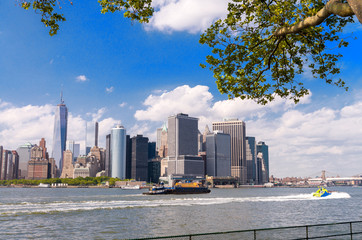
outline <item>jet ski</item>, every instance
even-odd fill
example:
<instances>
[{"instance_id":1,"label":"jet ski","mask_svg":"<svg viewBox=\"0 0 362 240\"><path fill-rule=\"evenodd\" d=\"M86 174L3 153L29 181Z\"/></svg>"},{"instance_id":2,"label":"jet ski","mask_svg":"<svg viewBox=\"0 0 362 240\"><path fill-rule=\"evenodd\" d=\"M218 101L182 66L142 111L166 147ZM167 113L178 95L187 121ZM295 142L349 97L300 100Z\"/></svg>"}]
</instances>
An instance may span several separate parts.
<instances>
[{"instance_id":1,"label":"jet ski","mask_svg":"<svg viewBox=\"0 0 362 240\"><path fill-rule=\"evenodd\" d=\"M326 188L322 187L320 187L314 194L313 192L313 196L316 197L326 197L330 195L331 195L331 191L330 193Z\"/></svg>"}]
</instances>

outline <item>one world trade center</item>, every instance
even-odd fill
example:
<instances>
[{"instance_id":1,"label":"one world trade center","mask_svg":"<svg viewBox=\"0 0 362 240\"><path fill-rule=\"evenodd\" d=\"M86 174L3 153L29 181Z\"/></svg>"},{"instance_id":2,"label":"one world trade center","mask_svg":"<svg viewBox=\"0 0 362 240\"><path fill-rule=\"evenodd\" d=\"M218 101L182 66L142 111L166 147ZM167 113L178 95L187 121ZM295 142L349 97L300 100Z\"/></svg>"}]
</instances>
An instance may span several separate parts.
<instances>
[{"instance_id":1,"label":"one world trade center","mask_svg":"<svg viewBox=\"0 0 362 240\"><path fill-rule=\"evenodd\" d=\"M61 95L61 102L57 106L55 113L54 125L53 140L52 156L57 164L59 168L60 173L61 175L63 164L63 151L66 150L67 130L68 110L63 100L62 93Z\"/></svg>"}]
</instances>

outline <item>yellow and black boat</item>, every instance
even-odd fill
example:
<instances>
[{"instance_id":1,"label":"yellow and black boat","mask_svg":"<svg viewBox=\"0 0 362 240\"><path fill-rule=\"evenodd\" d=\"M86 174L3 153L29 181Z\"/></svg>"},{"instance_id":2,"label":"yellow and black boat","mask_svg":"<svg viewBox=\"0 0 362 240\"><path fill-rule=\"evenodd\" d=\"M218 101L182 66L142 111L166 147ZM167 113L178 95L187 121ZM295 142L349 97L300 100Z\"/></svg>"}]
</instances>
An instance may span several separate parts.
<instances>
[{"instance_id":1,"label":"yellow and black boat","mask_svg":"<svg viewBox=\"0 0 362 240\"><path fill-rule=\"evenodd\" d=\"M319 187L319 189L314 193L313 194L314 197L326 197L330 195L331 195L331 191L330 193L327 189L323 187Z\"/></svg>"}]
</instances>

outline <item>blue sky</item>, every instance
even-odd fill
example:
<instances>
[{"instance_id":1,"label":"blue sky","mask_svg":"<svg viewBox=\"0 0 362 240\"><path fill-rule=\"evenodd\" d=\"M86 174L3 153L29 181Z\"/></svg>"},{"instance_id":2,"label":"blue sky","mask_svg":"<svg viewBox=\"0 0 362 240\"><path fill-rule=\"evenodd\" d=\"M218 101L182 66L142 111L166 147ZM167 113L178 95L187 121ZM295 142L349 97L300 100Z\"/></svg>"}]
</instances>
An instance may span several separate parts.
<instances>
[{"instance_id":1,"label":"blue sky","mask_svg":"<svg viewBox=\"0 0 362 240\"><path fill-rule=\"evenodd\" d=\"M328 86L318 79L312 79L306 74L301 77L312 94L302 100L301 104L295 105L289 101L279 99L266 106L260 106L251 101L227 100L227 96L219 94L211 71L198 67L210 52L209 48L198 43L199 35L214 20L226 15L226 0L155 0L157 11L148 26L134 23L118 14L101 14L97 1L74 1L73 6L67 1L60 1L67 21L60 24L60 29L57 35L50 37L47 30L40 21L40 16L32 11L25 11L10 0L0 1L0 145L12 150L26 142L36 143L44 136L51 152L53 122L55 105L59 103L61 88L70 114L68 137L84 145L85 124L91 133L94 120L100 121L100 145L104 146L105 136L115 124L121 122L130 135L143 134L154 141L156 129L172 114L183 112L199 118L199 128L201 133L207 123L211 128L211 121L220 121L224 117L236 117L247 122L247 135L256 137L257 141L264 141L270 146L270 173L279 176L312 176L324 169L332 175L348 176L362 173L362 94L362 59L362 24L349 25L344 36L354 35L358 40L351 40L350 46L342 50L343 57L339 64L343 67L341 76L351 89L347 92L332 86ZM87 138L91 142L92 134Z\"/></svg>"}]
</instances>

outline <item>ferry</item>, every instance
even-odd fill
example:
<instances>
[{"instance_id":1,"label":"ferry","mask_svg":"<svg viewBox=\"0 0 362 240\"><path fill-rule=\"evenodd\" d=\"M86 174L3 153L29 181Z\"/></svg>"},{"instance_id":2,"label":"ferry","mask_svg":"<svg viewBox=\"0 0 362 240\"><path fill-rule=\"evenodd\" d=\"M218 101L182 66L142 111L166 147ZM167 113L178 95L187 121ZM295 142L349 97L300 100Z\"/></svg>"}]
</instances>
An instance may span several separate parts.
<instances>
[{"instance_id":1,"label":"ferry","mask_svg":"<svg viewBox=\"0 0 362 240\"><path fill-rule=\"evenodd\" d=\"M149 191L148 192L144 192L143 194L148 195L169 194L197 194L208 193L212 192L206 187L202 186L202 184L197 182L187 183L185 183L177 182L174 187L167 187L161 186L159 187L155 186L151 187Z\"/></svg>"},{"instance_id":2,"label":"ferry","mask_svg":"<svg viewBox=\"0 0 362 240\"><path fill-rule=\"evenodd\" d=\"M50 184L42 183L41 183L37 186L40 188L50 188Z\"/></svg>"}]
</instances>

